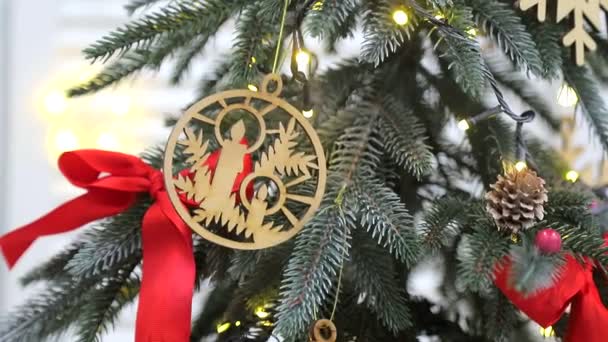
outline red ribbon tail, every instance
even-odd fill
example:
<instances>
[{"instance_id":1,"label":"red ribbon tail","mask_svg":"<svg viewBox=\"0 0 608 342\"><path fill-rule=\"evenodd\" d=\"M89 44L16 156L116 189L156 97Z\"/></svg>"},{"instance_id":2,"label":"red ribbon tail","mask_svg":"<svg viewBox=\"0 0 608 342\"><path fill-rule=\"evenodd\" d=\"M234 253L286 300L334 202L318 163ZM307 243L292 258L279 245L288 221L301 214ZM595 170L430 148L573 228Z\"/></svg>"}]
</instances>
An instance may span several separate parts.
<instances>
[{"instance_id":1,"label":"red ribbon tail","mask_svg":"<svg viewBox=\"0 0 608 342\"><path fill-rule=\"evenodd\" d=\"M0 238L0 248L9 267L12 268L29 247L40 237L68 232L80 227L85 224L101 218L117 214L123 211L131 205L135 198L133 194L123 192L111 191L96 191L87 193L61 205L42 217L31 223L21 227L5 235Z\"/></svg>"},{"instance_id":2,"label":"red ribbon tail","mask_svg":"<svg viewBox=\"0 0 608 342\"><path fill-rule=\"evenodd\" d=\"M195 264L194 260L191 233L174 211L165 193L161 193L145 215L142 226L143 266L139 305L137 314L135 342L188 342L190 337L191 308L195 277Z\"/></svg>"}]
</instances>

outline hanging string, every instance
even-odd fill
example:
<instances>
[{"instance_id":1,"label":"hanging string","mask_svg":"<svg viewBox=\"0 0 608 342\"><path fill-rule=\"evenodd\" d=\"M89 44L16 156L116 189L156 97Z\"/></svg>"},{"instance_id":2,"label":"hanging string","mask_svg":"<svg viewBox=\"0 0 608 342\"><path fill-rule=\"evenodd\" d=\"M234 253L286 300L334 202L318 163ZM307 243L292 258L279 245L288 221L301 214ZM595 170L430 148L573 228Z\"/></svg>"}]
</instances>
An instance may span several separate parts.
<instances>
[{"instance_id":1,"label":"hanging string","mask_svg":"<svg viewBox=\"0 0 608 342\"><path fill-rule=\"evenodd\" d=\"M289 0L284 0L284 4L281 21L279 34L276 51L275 52L274 60L272 69L272 73L275 73L276 71L277 66L279 58L281 48L281 44L283 39L283 35L286 19L287 10L289 2Z\"/></svg>"}]
</instances>

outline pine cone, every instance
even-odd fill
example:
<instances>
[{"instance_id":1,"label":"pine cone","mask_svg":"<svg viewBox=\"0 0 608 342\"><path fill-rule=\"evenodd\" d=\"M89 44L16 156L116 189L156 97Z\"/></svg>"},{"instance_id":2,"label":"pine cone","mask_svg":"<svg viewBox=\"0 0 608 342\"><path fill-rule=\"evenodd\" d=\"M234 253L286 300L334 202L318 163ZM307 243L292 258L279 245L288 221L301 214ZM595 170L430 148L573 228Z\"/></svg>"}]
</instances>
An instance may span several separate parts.
<instances>
[{"instance_id":1,"label":"pine cone","mask_svg":"<svg viewBox=\"0 0 608 342\"><path fill-rule=\"evenodd\" d=\"M490 186L492 189L486 194L485 199L487 200L486 209L492 216L500 229L506 229L516 233L520 230L525 230L534 224L536 220L542 220L544 217L544 204L548 201L547 191L544 187L545 181L533 171L528 169L520 171L513 170L506 173L504 177L499 175L496 183Z\"/></svg>"}]
</instances>

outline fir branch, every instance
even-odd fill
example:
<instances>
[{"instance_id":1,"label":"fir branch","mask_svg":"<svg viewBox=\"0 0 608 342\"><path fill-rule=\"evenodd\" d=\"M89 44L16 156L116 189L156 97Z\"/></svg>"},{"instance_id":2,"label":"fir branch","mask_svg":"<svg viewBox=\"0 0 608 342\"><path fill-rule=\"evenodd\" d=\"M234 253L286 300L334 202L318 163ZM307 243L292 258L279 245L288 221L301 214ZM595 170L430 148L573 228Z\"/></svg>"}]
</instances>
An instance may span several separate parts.
<instances>
[{"instance_id":1,"label":"fir branch","mask_svg":"<svg viewBox=\"0 0 608 342\"><path fill-rule=\"evenodd\" d=\"M399 260L409 266L413 265L417 259L419 252L419 242L413 226L413 219L410 215L397 195L390 189L380 184L373 180L369 180L364 182L360 182L355 192L356 202L359 207L357 218L360 225L371 234L371 237L376 240L379 245L385 248Z\"/></svg>"},{"instance_id":2,"label":"fir branch","mask_svg":"<svg viewBox=\"0 0 608 342\"><path fill-rule=\"evenodd\" d=\"M392 157L397 164L407 170L418 179L430 172L432 167L433 155L431 151L431 147L426 144L427 137L425 136L426 130L416 117L399 106L399 103L389 96L382 101L381 112L381 117L378 123L378 131L384 143L384 148Z\"/></svg>"},{"instance_id":3,"label":"fir branch","mask_svg":"<svg viewBox=\"0 0 608 342\"><path fill-rule=\"evenodd\" d=\"M518 68L532 73L535 75L542 75L543 71L543 64L535 43L530 34L522 23L520 18L515 11L506 4L495 0L466 0L465 3L471 7L476 21L479 27L483 27L486 32L496 41L498 45L510 58Z\"/></svg>"},{"instance_id":4,"label":"fir branch","mask_svg":"<svg viewBox=\"0 0 608 342\"><path fill-rule=\"evenodd\" d=\"M304 23L306 29L309 35L315 38L325 40L325 43L331 50L338 39L351 37L356 27L358 14L361 8L360 4L353 0L345 0L343 1L328 1L322 2L321 8L309 12Z\"/></svg>"},{"instance_id":5,"label":"fir branch","mask_svg":"<svg viewBox=\"0 0 608 342\"><path fill-rule=\"evenodd\" d=\"M384 61L388 56L396 51L405 41L406 37L409 38L411 28L415 25L413 16L410 15L410 22L403 26L399 26L391 17L394 7L389 0L367 0L365 4L364 10L362 14L363 21L364 39L361 55L361 59L370 63L377 65Z\"/></svg>"},{"instance_id":6,"label":"fir branch","mask_svg":"<svg viewBox=\"0 0 608 342\"><path fill-rule=\"evenodd\" d=\"M465 218L466 211L463 208L462 199L451 197L445 197L434 202L430 208L426 210L421 225L421 238L424 248L433 253L440 251L443 247L448 245L454 237L461 232L462 222Z\"/></svg>"},{"instance_id":7,"label":"fir branch","mask_svg":"<svg viewBox=\"0 0 608 342\"><path fill-rule=\"evenodd\" d=\"M563 225L549 223L549 226L558 231L562 237L562 249L573 252L579 259L579 261L584 262L583 256L584 257L594 260L599 267L605 271L608 267L608 247L605 246L605 242L599 231L591 231L582 227L573 226L565 224Z\"/></svg>"},{"instance_id":8,"label":"fir branch","mask_svg":"<svg viewBox=\"0 0 608 342\"><path fill-rule=\"evenodd\" d=\"M303 229L296 238L295 248L285 271L281 287L281 299L278 307L276 333L280 335L287 340L297 339L305 332L335 285L337 274L343 259L348 257L350 247L348 241L350 237L350 225L338 206L326 203L325 207Z\"/></svg>"},{"instance_id":9,"label":"fir branch","mask_svg":"<svg viewBox=\"0 0 608 342\"><path fill-rule=\"evenodd\" d=\"M186 47L179 52L177 59L170 78L170 82L175 85L179 84L189 69L193 61L197 55L201 54L209 39L209 36L205 35L201 35L196 38Z\"/></svg>"},{"instance_id":10,"label":"fir branch","mask_svg":"<svg viewBox=\"0 0 608 342\"><path fill-rule=\"evenodd\" d=\"M127 12L129 15L133 15L137 10L152 6L155 3L160 1L162 0L130 0L124 7L124 8Z\"/></svg>"},{"instance_id":11,"label":"fir branch","mask_svg":"<svg viewBox=\"0 0 608 342\"><path fill-rule=\"evenodd\" d=\"M193 322L190 340L192 342L197 342L201 341L206 337L214 333L216 324L222 317L232 300L234 291L237 287L235 282L231 280L229 281L217 282L206 299L202 310L196 317Z\"/></svg>"},{"instance_id":12,"label":"fir branch","mask_svg":"<svg viewBox=\"0 0 608 342\"><path fill-rule=\"evenodd\" d=\"M460 242L457 248L458 269L457 280L457 286L475 292L483 293L488 291L492 286L493 273L497 263L509 252L509 239L498 233L493 225L478 225L472 234L463 234Z\"/></svg>"},{"instance_id":13,"label":"fir branch","mask_svg":"<svg viewBox=\"0 0 608 342\"><path fill-rule=\"evenodd\" d=\"M524 23L534 39L536 46L541 57L542 67L542 77L548 79L554 79L558 77L563 64L562 54L563 52L563 48L561 41L564 31L561 26L550 22L539 23L536 18L532 19L524 17Z\"/></svg>"},{"instance_id":14,"label":"fir branch","mask_svg":"<svg viewBox=\"0 0 608 342\"><path fill-rule=\"evenodd\" d=\"M84 244L65 267L66 272L75 278L85 278L107 274L112 270L120 269L124 265L141 260L141 225L142 219L150 204L150 200L143 200L125 212L117 215L110 219L102 222L97 226L87 231L83 237Z\"/></svg>"},{"instance_id":15,"label":"fir branch","mask_svg":"<svg viewBox=\"0 0 608 342\"><path fill-rule=\"evenodd\" d=\"M78 252L85 243L77 242L69 246L63 251L59 253L47 261L27 272L20 280L22 285L26 286L36 282L54 280L62 276L66 266L69 262Z\"/></svg>"},{"instance_id":16,"label":"fir branch","mask_svg":"<svg viewBox=\"0 0 608 342\"><path fill-rule=\"evenodd\" d=\"M76 334L77 338L74 342L101 342L101 337L109 328L113 326L121 310L128 304L134 301L139 292L140 280L138 276L132 273L138 263L132 263L119 270L115 275L103 278L100 284L87 293L86 300L86 305L82 305L79 310L78 314Z\"/></svg>"},{"instance_id":17,"label":"fir branch","mask_svg":"<svg viewBox=\"0 0 608 342\"><path fill-rule=\"evenodd\" d=\"M493 341L500 342L507 342L511 340L511 337L518 327L521 321L519 309L515 307L511 301L497 288L493 288L488 296L484 296L482 299L484 302L482 306L481 316L483 321L483 334Z\"/></svg>"},{"instance_id":18,"label":"fir branch","mask_svg":"<svg viewBox=\"0 0 608 342\"><path fill-rule=\"evenodd\" d=\"M466 36L459 30L453 27L446 25L437 26L437 33L441 39L435 41L436 48L441 48L441 52L438 56L449 62L448 68L452 72L454 80L462 89L465 93L474 98L480 98L487 84L487 76L489 72L488 68L483 60L478 42ZM470 15L470 9L466 7L459 9L459 13L453 14L463 20Z\"/></svg>"},{"instance_id":19,"label":"fir branch","mask_svg":"<svg viewBox=\"0 0 608 342\"><path fill-rule=\"evenodd\" d=\"M533 294L538 291L545 289L553 285L559 278L559 271L564 262L563 258L559 255L543 255L533 244L528 237L524 237L522 245L513 247L510 254L512 264L510 277L513 281L512 287L524 294Z\"/></svg>"},{"instance_id":20,"label":"fir branch","mask_svg":"<svg viewBox=\"0 0 608 342\"><path fill-rule=\"evenodd\" d=\"M410 328L412 318L405 298L406 294L403 287L400 283L393 263L390 257L367 237L356 233L353 242L353 252L351 264L353 269L355 288L359 293L365 294L365 305L371 309L388 330L394 333Z\"/></svg>"},{"instance_id":21,"label":"fir branch","mask_svg":"<svg viewBox=\"0 0 608 342\"><path fill-rule=\"evenodd\" d=\"M185 36L192 38L200 34L213 34L219 27L232 13L238 2L243 0L228 1L220 0L201 2L176 2L154 13L146 15L127 24L99 40L83 51L85 58L95 61L100 58L106 59L118 52L123 52L129 49L134 45L141 46L147 46L163 37L169 40L173 39L177 36Z\"/></svg>"},{"instance_id":22,"label":"fir branch","mask_svg":"<svg viewBox=\"0 0 608 342\"><path fill-rule=\"evenodd\" d=\"M579 100L578 104L589 122L591 129L595 134L599 140L605 152L608 152L608 111L604 102L600 94L599 87L597 83L586 66L579 67L569 60L564 63L563 71L565 81L574 89L578 96Z\"/></svg>"}]
</instances>

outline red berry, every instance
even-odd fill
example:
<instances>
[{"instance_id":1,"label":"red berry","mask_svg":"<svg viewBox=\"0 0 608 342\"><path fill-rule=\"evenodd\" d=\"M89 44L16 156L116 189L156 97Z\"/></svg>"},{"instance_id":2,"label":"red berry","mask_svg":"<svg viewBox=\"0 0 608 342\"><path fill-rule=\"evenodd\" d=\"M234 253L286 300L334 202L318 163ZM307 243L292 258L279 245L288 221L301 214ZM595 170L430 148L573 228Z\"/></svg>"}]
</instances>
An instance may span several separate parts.
<instances>
[{"instance_id":1,"label":"red berry","mask_svg":"<svg viewBox=\"0 0 608 342\"><path fill-rule=\"evenodd\" d=\"M536 236L535 240L535 244L539 249L542 253L551 254L557 253L561 251L562 246L562 242L561 235L555 230L550 228L546 228L539 231Z\"/></svg>"}]
</instances>

